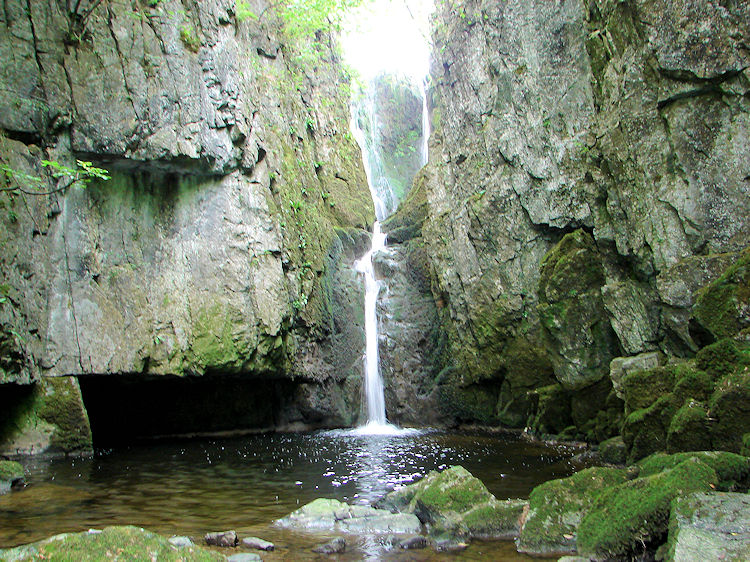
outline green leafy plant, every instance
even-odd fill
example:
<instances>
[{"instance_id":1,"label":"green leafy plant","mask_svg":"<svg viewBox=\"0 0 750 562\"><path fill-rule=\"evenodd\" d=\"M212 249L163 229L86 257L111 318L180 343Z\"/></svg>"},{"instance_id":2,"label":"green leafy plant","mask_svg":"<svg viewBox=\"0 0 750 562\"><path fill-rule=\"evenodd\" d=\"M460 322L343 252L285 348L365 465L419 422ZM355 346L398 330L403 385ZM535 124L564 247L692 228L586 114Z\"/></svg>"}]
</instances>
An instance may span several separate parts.
<instances>
[{"instance_id":1,"label":"green leafy plant","mask_svg":"<svg viewBox=\"0 0 750 562\"><path fill-rule=\"evenodd\" d=\"M236 0L235 8L237 21L240 22L250 19L251 20L258 20L258 15L250 9L250 6L248 0Z\"/></svg>"},{"instance_id":2,"label":"green leafy plant","mask_svg":"<svg viewBox=\"0 0 750 562\"><path fill-rule=\"evenodd\" d=\"M44 191L40 189L43 182L42 178L25 173L4 164L0 164L0 173L5 176L7 186L0 187L0 191L19 192L30 195L48 195L63 191L70 187L84 187L94 180L106 180L111 179L108 170L94 166L90 161L77 160L75 168L60 163L56 161L42 160L42 166L49 169L52 176L57 179L67 179L68 181L61 186L52 190Z\"/></svg>"},{"instance_id":3,"label":"green leafy plant","mask_svg":"<svg viewBox=\"0 0 750 562\"><path fill-rule=\"evenodd\" d=\"M199 51L201 44L201 42L195 30L192 26L188 25L183 25L180 29L180 38L183 43L187 49L195 53Z\"/></svg>"}]
</instances>

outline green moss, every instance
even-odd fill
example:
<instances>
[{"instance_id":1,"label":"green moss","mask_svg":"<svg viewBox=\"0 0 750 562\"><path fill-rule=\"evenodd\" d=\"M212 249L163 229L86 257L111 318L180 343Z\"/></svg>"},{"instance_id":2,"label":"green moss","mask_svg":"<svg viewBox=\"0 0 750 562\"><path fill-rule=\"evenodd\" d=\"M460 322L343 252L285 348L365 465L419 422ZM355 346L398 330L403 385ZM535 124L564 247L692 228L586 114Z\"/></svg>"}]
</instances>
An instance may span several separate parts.
<instances>
[{"instance_id":1,"label":"green moss","mask_svg":"<svg viewBox=\"0 0 750 562\"><path fill-rule=\"evenodd\" d=\"M715 470L696 458L688 458L673 468L650 476L643 477L615 486L599 494L590 510L584 516L578 529L577 545L581 555L609 558L627 557L643 547L642 545L662 536L667 530L671 501L676 497L695 491L708 491L719 482Z\"/></svg>"},{"instance_id":2,"label":"green moss","mask_svg":"<svg viewBox=\"0 0 750 562\"><path fill-rule=\"evenodd\" d=\"M194 27L189 25L183 25L180 29L180 38L184 45L191 51L196 53L200 50L201 42L196 31Z\"/></svg>"},{"instance_id":3,"label":"green moss","mask_svg":"<svg viewBox=\"0 0 750 562\"><path fill-rule=\"evenodd\" d=\"M745 456L750 457L750 432L746 433L742 436L742 446L740 452L740 454Z\"/></svg>"},{"instance_id":4,"label":"green moss","mask_svg":"<svg viewBox=\"0 0 750 562\"><path fill-rule=\"evenodd\" d=\"M702 450L711 448L711 439L709 425L710 421L708 411L704 404L689 398L673 417L670 423L667 434L667 451L672 452L691 450Z\"/></svg>"},{"instance_id":5,"label":"green moss","mask_svg":"<svg viewBox=\"0 0 750 562\"><path fill-rule=\"evenodd\" d=\"M675 377L677 381L672 392L676 403L684 404L686 400L691 398L700 401L707 401L714 389L714 383L712 378L708 373L694 368L691 363L686 363L675 366Z\"/></svg>"},{"instance_id":6,"label":"green moss","mask_svg":"<svg viewBox=\"0 0 750 562\"><path fill-rule=\"evenodd\" d=\"M134 562L144 560L156 560L168 562L186 561L215 561L226 560L226 555L197 546L178 548L171 545L166 538L142 529L128 526L129 527L108 527L100 532L87 532L61 535L30 545L4 551L5 558L16 561L45 559L54 560L74 560L84 562L92 562L111 559L126 562Z\"/></svg>"},{"instance_id":7,"label":"green moss","mask_svg":"<svg viewBox=\"0 0 750 562\"><path fill-rule=\"evenodd\" d=\"M712 443L714 448L735 452L739 452L742 447L742 436L750 431L750 367L740 366L736 371L716 381L715 390L709 401L709 407L711 414L716 420L712 427Z\"/></svg>"},{"instance_id":8,"label":"green moss","mask_svg":"<svg viewBox=\"0 0 750 562\"><path fill-rule=\"evenodd\" d=\"M492 497L484 485L479 479L475 478L463 468L456 466L442 472L435 477L415 496L415 500L419 506L418 511L423 512L444 514L448 512L463 513L482 503L486 502Z\"/></svg>"},{"instance_id":9,"label":"green moss","mask_svg":"<svg viewBox=\"0 0 750 562\"><path fill-rule=\"evenodd\" d=\"M608 463L615 464L623 464L626 462L627 452L626 448L621 436L617 436L601 442L598 447L599 452L603 460Z\"/></svg>"},{"instance_id":10,"label":"green moss","mask_svg":"<svg viewBox=\"0 0 750 562\"><path fill-rule=\"evenodd\" d=\"M698 368L707 372L715 379L724 376L736 371L740 365L750 365L750 354L745 346L739 346L736 342L731 339L727 338L705 347L696 354L695 361Z\"/></svg>"},{"instance_id":11,"label":"green moss","mask_svg":"<svg viewBox=\"0 0 750 562\"><path fill-rule=\"evenodd\" d=\"M594 467L579 472L568 478L550 481L534 488L529 497L529 511L518 542L519 551L539 554L571 551L575 550L575 535L579 522L599 493L609 487L625 482L627 473L625 469Z\"/></svg>"},{"instance_id":12,"label":"green moss","mask_svg":"<svg viewBox=\"0 0 750 562\"><path fill-rule=\"evenodd\" d=\"M569 394L559 383L535 389L531 394L535 407L535 414L528 425L538 434L557 434L561 432L572 424L570 398Z\"/></svg>"},{"instance_id":13,"label":"green moss","mask_svg":"<svg viewBox=\"0 0 750 562\"><path fill-rule=\"evenodd\" d=\"M72 377L54 377L45 379L43 400L38 412L39 418L51 424L55 427L50 440L50 445L60 451L67 453L83 453L92 451L92 437L88 417L84 408L79 386L76 379Z\"/></svg>"},{"instance_id":14,"label":"green moss","mask_svg":"<svg viewBox=\"0 0 750 562\"><path fill-rule=\"evenodd\" d=\"M563 297L574 297L591 290L592 287L601 287L604 283L604 272L599 254L592 236L588 233L580 229L566 235L544 257L541 264L539 286L542 293L539 301L554 302Z\"/></svg>"},{"instance_id":15,"label":"green moss","mask_svg":"<svg viewBox=\"0 0 750 562\"><path fill-rule=\"evenodd\" d=\"M520 528L520 520L527 502L522 500L493 501L472 509L463 518L463 523L468 534L473 537L485 537L492 538L517 536Z\"/></svg>"},{"instance_id":16,"label":"green moss","mask_svg":"<svg viewBox=\"0 0 750 562\"><path fill-rule=\"evenodd\" d=\"M650 476L666 470L670 470L686 460L696 458L716 471L720 483L739 482L744 480L750 476L750 459L741 455L723 451L696 451L671 454L657 453L637 462L641 469L640 476Z\"/></svg>"},{"instance_id":17,"label":"green moss","mask_svg":"<svg viewBox=\"0 0 750 562\"><path fill-rule=\"evenodd\" d=\"M659 398L648 407L633 412L627 416L623 425L622 436L629 452L628 458L629 462L633 462L652 453L666 449L666 440L668 428L672 417L677 409L674 405L672 395L668 394Z\"/></svg>"},{"instance_id":18,"label":"green moss","mask_svg":"<svg viewBox=\"0 0 750 562\"><path fill-rule=\"evenodd\" d=\"M0 481L12 481L24 477L24 470L21 464L14 461L0 460Z\"/></svg>"},{"instance_id":19,"label":"green moss","mask_svg":"<svg viewBox=\"0 0 750 562\"><path fill-rule=\"evenodd\" d=\"M732 265L717 279L699 291L696 296L696 303L693 309L693 314L698 323L711 333L717 339L733 336L747 326L746 313L742 312L747 309L750 299L750 247L742 252L736 262Z\"/></svg>"},{"instance_id":20,"label":"green moss","mask_svg":"<svg viewBox=\"0 0 750 562\"><path fill-rule=\"evenodd\" d=\"M649 407L660 398L672 391L675 377L674 366L665 366L626 374L621 383L626 408L626 412L631 412Z\"/></svg>"}]
</instances>

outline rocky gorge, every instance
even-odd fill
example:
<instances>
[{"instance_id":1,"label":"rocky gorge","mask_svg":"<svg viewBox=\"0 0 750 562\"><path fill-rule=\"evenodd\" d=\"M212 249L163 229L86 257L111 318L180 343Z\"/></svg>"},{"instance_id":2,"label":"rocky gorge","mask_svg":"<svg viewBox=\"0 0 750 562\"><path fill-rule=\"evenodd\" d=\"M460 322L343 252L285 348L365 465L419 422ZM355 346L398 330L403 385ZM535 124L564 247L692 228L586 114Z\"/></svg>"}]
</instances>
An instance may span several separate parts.
<instances>
[{"instance_id":1,"label":"rocky gorge","mask_svg":"<svg viewBox=\"0 0 750 562\"><path fill-rule=\"evenodd\" d=\"M373 260L384 290L378 303L381 363L388 420L411 427L492 426L556 441L586 441L605 466L540 485L510 508L519 525L488 536L517 538L519 551L542 555L580 554L593 560L649 554L688 561L698 539L731 528L747 497L750 418L750 5L742 1L656 0L437 1L431 24L432 59L425 96L431 129L428 164L419 161L423 93L398 76L379 76L367 101L379 119L366 118L362 99L350 115L351 80L331 33L300 34L279 5L259 0L62 2L8 0L0 11L0 243L0 456L89 455L97 448L153 437L348 427L363 421L364 288L352 264L368 250L375 213L360 150L350 130L351 115L385 157L381 163L401 204L382 224L390 246ZM721 504L727 518L708 531L695 518L696 505ZM387 505L435 527L437 518L411 499ZM618 507L623 518L604 531L596 524ZM743 555L744 543L715 551ZM483 510L501 510L482 493ZM649 523L634 531L635 518Z\"/></svg>"}]
</instances>

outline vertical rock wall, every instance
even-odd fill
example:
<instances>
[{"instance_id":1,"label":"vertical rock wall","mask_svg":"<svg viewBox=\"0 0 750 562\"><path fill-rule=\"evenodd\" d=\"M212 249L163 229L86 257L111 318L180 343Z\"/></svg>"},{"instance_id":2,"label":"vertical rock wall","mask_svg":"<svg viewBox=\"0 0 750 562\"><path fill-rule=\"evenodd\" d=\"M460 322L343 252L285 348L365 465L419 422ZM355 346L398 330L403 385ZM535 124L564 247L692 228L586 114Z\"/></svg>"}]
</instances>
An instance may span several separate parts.
<instances>
[{"instance_id":1,"label":"vertical rock wall","mask_svg":"<svg viewBox=\"0 0 750 562\"><path fill-rule=\"evenodd\" d=\"M623 403L611 390L609 368L612 358L658 351L661 357L688 358L702 345L691 336L689 324L695 291L719 275L750 242L748 71L750 56L743 38L750 36L750 7L741 2L631 0L623 2L585 0L481 2L439 3L435 20L432 101L433 133L426 188L429 215L422 229L435 277L435 298L446 305L442 323L450 335L453 359L441 380L448 409L460 420L533 425L544 431L601 439L618 432Z\"/></svg>"},{"instance_id":2,"label":"vertical rock wall","mask_svg":"<svg viewBox=\"0 0 750 562\"><path fill-rule=\"evenodd\" d=\"M232 373L250 377L290 377L321 388L330 399L311 404L303 392L290 400L286 423L348 424L358 410L359 393L345 380L358 377L363 336L355 311L362 299L347 264L374 215L359 152L348 131L348 82L330 38L292 37L272 8L263 1L251 3L255 17L238 18L233 0L202 2L119 0L100 3L82 1L76 14L63 1L7 1L0 13L0 83L0 158L6 169L0 201L2 256L0 319L0 383L26 383L48 376L106 374L194 375ZM77 159L108 169L112 179L61 190L70 178L56 178L40 163L46 159L75 168ZM329 345L344 332L351 346ZM53 192L39 197L15 189ZM311 412L303 413L293 405L298 399Z\"/></svg>"}]
</instances>

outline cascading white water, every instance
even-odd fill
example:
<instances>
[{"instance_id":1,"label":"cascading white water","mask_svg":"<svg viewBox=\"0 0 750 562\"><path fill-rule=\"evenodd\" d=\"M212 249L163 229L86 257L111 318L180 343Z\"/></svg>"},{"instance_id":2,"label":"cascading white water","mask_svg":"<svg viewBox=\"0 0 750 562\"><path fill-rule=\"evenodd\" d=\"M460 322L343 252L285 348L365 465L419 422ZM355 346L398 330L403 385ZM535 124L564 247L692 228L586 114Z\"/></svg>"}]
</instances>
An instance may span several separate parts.
<instances>
[{"instance_id":1,"label":"cascading white water","mask_svg":"<svg viewBox=\"0 0 750 562\"><path fill-rule=\"evenodd\" d=\"M419 149L420 165L427 164L427 142L430 131L425 88L425 78L429 69L429 16L433 9L432 0L375 0L361 8L359 14L352 20L349 32L343 36L344 55L348 62L367 83L381 73L390 73L408 77L412 85L420 91L422 102L422 141ZM393 188L385 171L384 160L378 149L379 124L373 88L367 88L357 108L353 107L351 130L362 151L368 183L375 207L376 221L373 227L372 247L355 265L365 276L365 317L366 339L365 372L365 396L367 407L367 424L353 432L361 434L396 434L417 430L401 430L387 423L383 383L380 371L378 343L377 303L381 285L374 275L373 255L386 249L386 236L380 231L380 223L396 210L403 187Z\"/></svg>"},{"instance_id":2,"label":"cascading white water","mask_svg":"<svg viewBox=\"0 0 750 562\"><path fill-rule=\"evenodd\" d=\"M387 422L385 407L384 388L380 368L378 341L377 302L380 291L380 282L376 279L373 258L376 253L386 248L386 235L381 232L380 221L388 217L395 209L399 202L385 174L381 156L376 148L377 117L372 97L368 95L363 101L361 107L366 113L369 134L365 133L359 125L354 108L351 124L351 129L362 151L366 174L376 213L376 220L374 224L371 249L359 260L355 263L355 268L365 275L365 325L366 341L365 364L365 396L367 411L367 424L357 431L362 434L390 434L402 431ZM420 145L420 164L424 166L428 159L429 116L427 112L426 92L424 82L419 82L419 89L422 100L422 137Z\"/></svg>"},{"instance_id":3,"label":"cascading white water","mask_svg":"<svg viewBox=\"0 0 750 562\"><path fill-rule=\"evenodd\" d=\"M386 235L380 232L380 224L376 220L374 224L371 249L355 264L356 269L364 274L365 280L365 325L366 343L365 366L365 390L368 424L381 426L386 424L384 392L380 368L378 344L377 314L376 310L380 284L376 278L372 260L373 254L385 248Z\"/></svg>"}]
</instances>

